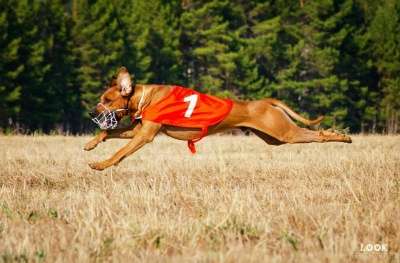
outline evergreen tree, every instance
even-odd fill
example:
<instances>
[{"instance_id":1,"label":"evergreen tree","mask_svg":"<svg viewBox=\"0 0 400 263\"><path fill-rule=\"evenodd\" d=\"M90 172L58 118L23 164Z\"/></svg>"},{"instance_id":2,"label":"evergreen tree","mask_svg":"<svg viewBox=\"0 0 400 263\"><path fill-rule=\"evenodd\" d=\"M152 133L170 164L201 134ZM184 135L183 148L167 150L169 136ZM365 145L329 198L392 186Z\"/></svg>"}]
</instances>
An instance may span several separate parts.
<instances>
[{"instance_id":1,"label":"evergreen tree","mask_svg":"<svg viewBox=\"0 0 400 263\"><path fill-rule=\"evenodd\" d=\"M400 2L396 0L389 0L383 2L381 6L377 9L376 13L369 29L369 39L372 41L371 46L371 51L373 55L373 63L376 67L380 76L379 86L383 95L382 104L381 102L382 108L381 114L385 124L386 131L390 133L396 133L400 131L400 51Z\"/></svg>"},{"instance_id":2,"label":"evergreen tree","mask_svg":"<svg viewBox=\"0 0 400 263\"><path fill-rule=\"evenodd\" d=\"M0 0L0 71L0 127L4 128L15 123L17 121L17 117L20 110L21 88L21 83L20 79L21 73L24 69L24 65L20 64L20 59L19 51L21 47L22 36L20 34L21 26L18 22L19 20L14 7L9 0Z\"/></svg>"},{"instance_id":3,"label":"evergreen tree","mask_svg":"<svg viewBox=\"0 0 400 263\"><path fill-rule=\"evenodd\" d=\"M178 48L179 40L179 34L178 25L180 9L180 1L164 1L158 0L156 1L136 0L130 8L128 14L122 17L127 28L128 39L134 46L137 53L135 58L131 54L127 54L130 60L135 59L135 65L131 70L133 70L138 81L146 83L177 83L181 80L182 72L179 60L181 55Z\"/></svg>"},{"instance_id":4,"label":"evergreen tree","mask_svg":"<svg viewBox=\"0 0 400 263\"><path fill-rule=\"evenodd\" d=\"M97 103L100 92L113 75L119 66L124 65L130 68L135 68L136 54L133 45L129 41L125 26L121 21L120 11L126 7L129 11L129 1L119 1L118 6L111 0L100 0L95 2L84 0L76 0L73 7L74 13L73 17L75 25L73 31L73 39L75 48L74 53L77 58L77 66L79 69L79 80L81 99L83 104L86 109L93 107ZM124 8L116 9L121 6Z\"/></svg>"},{"instance_id":5,"label":"evergreen tree","mask_svg":"<svg viewBox=\"0 0 400 263\"><path fill-rule=\"evenodd\" d=\"M0 26L3 39L1 43L1 72L0 91L6 94L0 99L2 106L1 121L4 125L6 119L12 120L25 129L33 131L39 128L48 131L54 128L56 123L62 121L64 109L72 106L70 101L63 104L64 100L69 96L61 96L65 89L69 88L68 81L70 77L67 68L71 68L67 61L68 53L67 49L69 36L66 32L66 18L64 14L64 7L60 1L33 2L25 0L11 3L3 0L1 4L3 6Z\"/></svg>"},{"instance_id":6,"label":"evergreen tree","mask_svg":"<svg viewBox=\"0 0 400 263\"><path fill-rule=\"evenodd\" d=\"M243 21L242 26L236 31L240 38L238 64L235 81L241 95L246 98L257 99L274 96L272 86L276 81L276 76L284 63L284 41L282 38L282 33L281 18L275 8L276 3L268 2L250 2L241 3L241 14Z\"/></svg>"},{"instance_id":7,"label":"evergreen tree","mask_svg":"<svg viewBox=\"0 0 400 263\"><path fill-rule=\"evenodd\" d=\"M20 1L0 0L0 128L34 131L38 129L48 132L55 129L77 132L92 128L85 110L93 107L104 87L119 66L126 65L139 82L187 85L215 95L257 99L267 97L277 97L302 113L310 113L311 117L321 113L327 116L325 124L338 127L350 127L352 131L378 131L399 132L400 110L399 98L400 88L400 1L346 0L301 1L185 0L156 0L152 1L140 0L90 0Z\"/></svg>"},{"instance_id":8,"label":"evergreen tree","mask_svg":"<svg viewBox=\"0 0 400 263\"><path fill-rule=\"evenodd\" d=\"M228 95L224 91L232 90L232 84L235 78L236 65L235 61L238 55L235 51L235 37L228 18L235 17L234 12L229 1L224 1L214 0L212 1L197 1L189 4L181 17L181 48L183 55L183 63L187 85L197 87L206 92L222 95Z\"/></svg>"},{"instance_id":9,"label":"evergreen tree","mask_svg":"<svg viewBox=\"0 0 400 263\"><path fill-rule=\"evenodd\" d=\"M44 84L54 90L54 97L49 99L58 101L53 106L53 111L58 113L56 121L60 128L64 131L70 131L74 133L78 132L80 128L79 125L81 121L82 113L79 90L79 83L77 80L78 73L75 66L76 58L73 53L72 30L72 19L71 15L67 13L66 9L61 0L47 2L47 13L41 17L46 21L45 27L51 36L51 40L50 44L47 48L45 55L45 60L51 64L48 74L43 78Z\"/></svg>"},{"instance_id":10,"label":"evergreen tree","mask_svg":"<svg viewBox=\"0 0 400 263\"><path fill-rule=\"evenodd\" d=\"M278 97L288 98L294 107L303 112L307 112L313 115L322 114L326 115L325 123L330 126L343 127L344 121L349 114L347 105L352 103L346 95L349 87L349 80L344 76L338 74L342 57L341 48L348 37L357 25L348 24L348 18L352 16L353 0L336 1L327 0L323 1L306 1L303 7L299 6L293 13L294 19L290 17L283 17L281 21L286 21L283 26L289 40L286 49L286 53L288 64L286 68L278 73L275 87Z\"/></svg>"}]
</instances>

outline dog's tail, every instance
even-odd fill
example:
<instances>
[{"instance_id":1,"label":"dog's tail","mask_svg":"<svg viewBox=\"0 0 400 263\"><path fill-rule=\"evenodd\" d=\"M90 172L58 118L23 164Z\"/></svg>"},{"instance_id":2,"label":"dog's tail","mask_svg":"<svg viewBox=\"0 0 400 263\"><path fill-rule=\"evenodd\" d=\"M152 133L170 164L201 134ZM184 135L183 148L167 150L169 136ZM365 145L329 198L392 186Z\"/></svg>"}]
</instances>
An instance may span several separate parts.
<instances>
[{"instance_id":1,"label":"dog's tail","mask_svg":"<svg viewBox=\"0 0 400 263\"><path fill-rule=\"evenodd\" d=\"M323 120L324 116L320 116L317 118L313 120L310 120L303 117L291 109L291 108L281 101L274 99L269 98L264 100L273 105L283 109L289 116L298 121L299 121L308 126L316 125L320 123Z\"/></svg>"}]
</instances>

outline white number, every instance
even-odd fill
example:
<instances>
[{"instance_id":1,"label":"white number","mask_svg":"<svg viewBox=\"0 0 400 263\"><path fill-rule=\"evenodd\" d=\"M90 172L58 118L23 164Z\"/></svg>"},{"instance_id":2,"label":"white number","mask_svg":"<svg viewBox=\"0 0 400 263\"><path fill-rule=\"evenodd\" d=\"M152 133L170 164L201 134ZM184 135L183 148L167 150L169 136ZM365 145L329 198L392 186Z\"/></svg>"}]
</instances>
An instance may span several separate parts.
<instances>
[{"instance_id":1,"label":"white number","mask_svg":"<svg viewBox=\"0 0 400 263\"><path fill-rule=\"evenodd\" d=\"M183 117L190 118L192 114L197 103L198 96L197 94L193 94L193 95L188 96L184 98L184 101L189 103L188 107Z\"/></svg>"}]
</instances>

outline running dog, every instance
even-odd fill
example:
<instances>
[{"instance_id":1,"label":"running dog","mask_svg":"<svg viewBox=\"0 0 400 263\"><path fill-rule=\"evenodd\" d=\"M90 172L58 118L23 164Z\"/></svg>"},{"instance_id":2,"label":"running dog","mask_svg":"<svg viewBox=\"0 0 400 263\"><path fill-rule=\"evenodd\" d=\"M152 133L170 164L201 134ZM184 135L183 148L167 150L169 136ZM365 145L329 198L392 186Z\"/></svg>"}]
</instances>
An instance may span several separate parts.
<instances>
[{"instance_id":1,"label":"running dog","mask_svg":"<svg viewBox=\"0 0 400 263\"><path fill-rule=\"evenodd\" d=\"M282 102L278 100L269 98L255 101L243 101L223 99L200 93L184 87L167 85L151 85L135 84L134 79L125 67L121 67L105 91L100 97L100 101L90 113L92 120L103 130L83 147L87 151L94 149L100 143L110 138L117 138L130 139L130 141L110 158L103 161L88 164L92 169L101 170L117 164L125 158L138 150L146 144L152 142L156 135L161 132L175 139L188 141L189 148L194 154L195 150L194 143L206 136L234 128L245 128L249 129L268 144L273 145L318 142L337 142L352 143L350 136L329 131L316 131L304 128L298 127L291 118L309 126L319 124L323 117L312 120L306 119L295 112ZM119 121L126 116L130 116L134 125L127 128L117 128Z\"/></svg>"}]
</instances>

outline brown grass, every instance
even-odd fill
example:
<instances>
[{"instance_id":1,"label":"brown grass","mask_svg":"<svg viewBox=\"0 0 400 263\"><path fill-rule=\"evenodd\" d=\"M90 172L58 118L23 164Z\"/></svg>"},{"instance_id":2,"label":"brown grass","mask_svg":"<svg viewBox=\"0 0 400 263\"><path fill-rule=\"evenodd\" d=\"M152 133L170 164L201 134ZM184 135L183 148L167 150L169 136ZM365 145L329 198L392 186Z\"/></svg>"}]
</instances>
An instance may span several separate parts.
<instances>
[{"instance_id":1,"label":"brown grass","mask_svg":"<svg viewBox=\"0 0 400 263\"><path fill-rule=\"evenodd\" d=\"M92 171L87 165L88 161L103 160L128 141L109 141L91 152L81 150L88 137L34 136L0 137L0 261L85 262L89 261L214 262L400 262L400 136L355 136L353 144L320 144L269 146L253 136L213 136L198 143L198 154L192 156L186 147L186 143L159 136L155 141L124 161L120 165L101 172ZM389 252L361 252L360 246L368 244L387 244Z\"/></svg>"}]
</instances>

